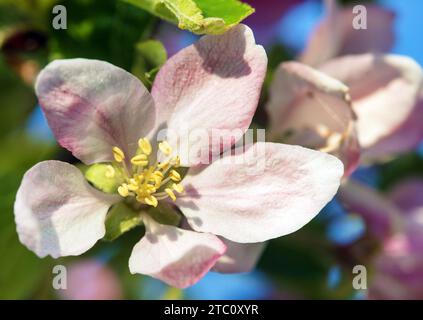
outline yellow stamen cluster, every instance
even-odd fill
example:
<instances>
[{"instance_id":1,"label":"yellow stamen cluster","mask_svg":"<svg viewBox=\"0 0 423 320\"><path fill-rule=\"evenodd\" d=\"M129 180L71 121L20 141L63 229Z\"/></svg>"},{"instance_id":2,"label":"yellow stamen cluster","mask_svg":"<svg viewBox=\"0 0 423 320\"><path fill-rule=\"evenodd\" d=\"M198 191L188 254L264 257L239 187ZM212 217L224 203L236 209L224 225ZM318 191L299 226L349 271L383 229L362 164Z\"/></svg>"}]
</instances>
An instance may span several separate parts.
<instances>
[{"instance_id":1,"label":"yellow stamen cluster","mask_svg":"<svg viewBox=\"0 0 423 320\"><path fill-rule=\"evenodd\" d=\"M143 138L138 141L138 149L136 155L130 159L130 164L132 165L129 169L125 160L125 154L119 147L113 147L112 151L115 161L115 166L119 167L123 173L123 180L121 184L118 188L118 193L123 197L128 197L133 196L140 203L156 207L159 201L168 197L175 201L176 197L175 193L182 193L184 189L180 182L182 178L178 171L174 170L180 166L180 160L178 156L170 157L173 151L170 145L165 141L159 143L158 148L168 159L160 163L150 164L150 156L152 152L152 146L147 138ZM114 176L114 169L112 165L106 169L106 176Z\"/></svg>"}]
</instances>

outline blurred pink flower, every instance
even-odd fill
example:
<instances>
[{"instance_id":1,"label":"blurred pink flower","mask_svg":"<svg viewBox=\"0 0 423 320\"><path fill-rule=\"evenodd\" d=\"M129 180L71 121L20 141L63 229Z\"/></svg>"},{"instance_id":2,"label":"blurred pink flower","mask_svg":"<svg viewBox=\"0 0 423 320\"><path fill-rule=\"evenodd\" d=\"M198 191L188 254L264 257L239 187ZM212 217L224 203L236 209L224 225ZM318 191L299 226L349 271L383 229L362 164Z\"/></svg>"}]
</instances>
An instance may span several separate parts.
<instances>
[{"instance_id":1,"label":"blurred pink flower","mask_svg":"<svg viewBox=\"0 0 423 320\"><path fill-rule=\"evenodd\" d=\"M422 198L423 192L423 180L408 180L399 184L388 196L402 211L403 226L401 232L396 232L390 237L385 239L383 249L381 253L377 258L375 263L376 267L374 274L374 278L369 289L369 298L374 299L423 299L423 202Z\"/></svg>"},{"instance_id":2,"label":"blurred pink flower","mask_svg":"<svg viewBox=\"0 0 423 320\"><path fill-rule=\"evenodd\" d=\"M402 214L397 206L394 205L392 201L382 195L376 190L373 188L354 181L350 179L344 182L339 191L337 196L348 211L360 214L366 222L366 227L372 235L379 239L384 240L388 238L392 235L394 227L393 223L401 219Z\"/></svg>"},{"instance_id":3,"label":"blurred pink flower","mask_svg":"<svg viewBox=\"0 0 423 320\"><path fill-rule=\"evenodd\" d=\"M123 298L122 288L118 277L114 271L106 265L94 259L85 259L73 263L67 267L67 289L61 290L58 292L63 299L72 300L117 300Z\"/></svg>"},{"instance_id":4,"label":"blurred pink flower","mask_svg":"<svg viewBox=\"0 0 423 320\"><path fill-rule=\"evenodd\" d=\"M351 106L357 117L356 128L361 149L362 163L368 163L379 161L383 161L402 152L415 148L423 138L423 130L421 124L423 120L422 90L423 80L423 73L421 68L413 59L403 56L388 54L384 55L362 54L341 57L330 61L320 66L319 70L341 81L348 86L351 99Z\"/></svg>"},{"instance_id":5,"label":"blurred pink flower","mask_svg":"<svg viewBox=\"0 0 423 320\"><path fill-rule=\"evenodd\" d=\"M183 288L194 284L226 253L226 245L218 236L237 243L257 243L294 232L309 222L332 198L338 189L343 171L343 164L334 156L297 146L259 142L253 145L236 148L235 155L227 154L208 165L193 163L188 149L195 144L195 149L208 150L206 158L232 148L236 141L232 136L229 140L209 139L211 130L247 130L255 112L266 71L267 58L264 49L256 44L252 31L244 25L240 25L220 36L204 36L197 43L182 50L166 62L157 75L150 94L137 78L123 70L104 61L82 59L60 60L52 62L39 75L36 85L36 94L57 141L85 164L104 162L109 163L106 177L119 179L119 186L117 194L106 194L92 187L76 167L60 161L47 161L37 164L26 173L16 196L15 217L20 241L42 258L47 255L54 257L83 254L105 235L105 219L110 206L127 198L135 204L146 229L145 235L135 246L129 260L130 271L155 277L173 286ZM159 223L148 209L157 206L160 200L174 204L181 210L193 231ZM209 138L198 141L193 139L181 140L180 132L191 132L199 129L207 131ZM162 128L168 128L167 141L152 144L148 141ZM177 170L180 165L190 168L183 178ZM152 158L157 149L168 159ZM178 150L181 155L174 155L173 150Z\"/></svg>"},{"instance_id":6,"label":"blurred pink flower","mask_svg":"<svg viewBox=\"0 0 423 320\"><path fill-rule=\"evenodd\" d=\"M270 97L266 107L270 121L269 134L271 140L300 145L333 154L343 161L345 168L345 175L349 175L358 165L360 150L355 125L355 115L351 108L351 101L348 87L336 79L306 65L296 62L285 62L280 65L276 71L270 89Z\"/></svg>"},{"instance_id":7,"label":"blurred pink flower","mask_svg":"<svg viewBox=\"0 0 423 320\"><path fill-rule=\"evenodd\" d=\"M416 147L423 138L423 73L421 67L412 59L402 56L378 53L389 49L393 42L392 30L393 14L377 6L368 6L368 30L357 31L352 28L352 9L339 9L334 1L326 1L329 8L328 16L313 34L300 62L284 62L276 70L270 90L270 99L266 106L270 121L271 140L298 144L333 154L344 162L346 176L352 173L359 163L369 163L383 160ZM422 267L420 254L416 252L417 244L422 244L420 236L423 230L415 222L410 224L404 207L396 204L398 199L384 197L376 190L345 178L337 195L348 211L362 214L370 233L384 242L384 253L379 260L383 260L381 275L390 275L388 267L397 273L400 253L407 254L406 260L412 262L401 272L417 281L422 274L416 271ZM408 189L404 194L423 194L419 186L412 192ZM407 199L408 204L415 202Z\"/></svg>"},{"instance_id":8,"label":"blurred pink flower","mask_svg":"<svg viewBox=\"0 0 423 320\"><path fill-rule=\"evenodd\" d=\"M370 236L377 237L374 239L382 244L379 252L371 259L372 271L369 281L367 296L371 299L423 299L423 293L423 253L423 203L421 195L423 194L423 180L408 180L398 184L389 194L382 194L374 189L355 182L349 181L340 189L339 196L348 210L358 213L365 219Z\"/></svg>"},{"instance_id":9,"label":"blurred pink flower","mask_svg":"<svg viewBox=\"0 0 423 320\"><path fill-rule=\"evenodd\" d=\"M362 163L381 161L402 152L415 148L423 138L423 90L423 73L421 68L412 58L396 55L371 53L390 49L393 15L376 6L368 6L368 30L354 30L351 21L351 8L338 9L333 1L327 1L329 8L329 16L312 36L308 47L302 57L303 62L313 65L316 69L297 62L284 63L277 69L270 91L270 100L267 105L267 110L270 117L271 136L290 142L329 152L340 158L346 167L346 175L352 173L357 166L360 158ZM362 53L337 57L341 54ZM349 44L344 47L339 44ZM328 47L330 52L325 52Z\"/></svg>"},{"instance_id":10,"label":"blurred pink flower","mask_svg":"<svg viewBox=\"0 0 423 320\"><path fill-rule=\"evenodd\" d=\"M393 12L389 10L376 5L368 4L364 5L367 11L367 29L353 29L353 21L356 16L352 6L343 7L339 7L336 0L325 0L326 10L327 11L325 16L315 29L311 35L306 48L298 59L303 63L313 66L318 66L327 61L335 57L353 54L370 53L381 53L389 51L393 44L394 38L393 22L395 17Z\"/></svg>"}]
</instances>

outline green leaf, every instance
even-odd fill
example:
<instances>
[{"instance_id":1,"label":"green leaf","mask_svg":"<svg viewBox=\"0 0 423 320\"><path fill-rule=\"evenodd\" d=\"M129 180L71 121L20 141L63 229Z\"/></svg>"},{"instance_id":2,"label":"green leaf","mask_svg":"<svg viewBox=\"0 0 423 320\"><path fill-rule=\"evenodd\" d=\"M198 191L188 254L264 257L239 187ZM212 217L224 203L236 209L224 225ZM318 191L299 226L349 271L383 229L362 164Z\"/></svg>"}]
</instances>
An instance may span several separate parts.
<instances>
[{"instance_id":1,"label":"green leaf","mask_svg":"<svg viewBox=\"0 0 423 320\"><path fill-rule=\"evenodd\" d=\"M109 165L109 164L99 163L86 167L81 167L86 179L95 187L100 190L106 193L116 193L119 186L118 181L116 178L119 173L116 169L116 173L115 171L116 176L112 178L106 177L106 172Z\"/></svg>"},{"instance_id":2,"label":"green leaf","mask_svg":"<svg viewBox=\"0 0 423 320\"><path fill-rule=\"evenodd\" d=\"M239 23L254 12L254 9L248 5L238 0L123 0L125 1L146 10L160 18L175 24L181 29L188 30L196 34L222 34L232 27Z\"/></svg>"},{"instance_id":3,"label":"green leaf","mask_svg":"<svg viewBox=\"0 0 423 320\"><path fill-rule=\"evenodd\" d=\"M131 69L133 63L135 52L135 44L142 40L150 37L155 23L157 19L143 10L122 1L110 0L64 0L60 3L67 8L68 16L68 29L64 30L62 29L56 30L50 27L49 30L49 37L50 59L83 57L86 58L104 60L127 70Z\"/></svg>"},{"instance_id":4,"label":"green leaf","mask_svg":"<svg viewBox=\"0 0 423 320\"><path fill-rule=\"evenodd\" d=\"M174 207L166 203L159 203L156 208L152 207L148 208L148 213L143 209L135 210L128 204L124 202L121 202L114 205L107 214L106 221L106 234L103 239L107 241L113 241L125 233L142 224L142 214L149 214L159 223L169 225L180 225L181 217Z\"/></svg>"},{"instance_id":5,"label":"green leaf","mask_svg":"<svg viewBox=\"0 0 423 320\"><path fill-rule=\"evenodd\" d=\"M36 104L36 98L31 87L23 83L22 81L7 64L4 56L0 54L0 102L1 110L0 125L0 137L16 129L17 126L22 125Z\"/></svg>"},{"instance_id":6,"label":"green leaf","mask_svg":"<svg viewBox=\"0 0 423 320\"><path fill-rule=\"evenodd\" d=\"M37 293L37 289L46 273L49 272L48 268L50 259L41 259L19 242L14 220L13 205L16 195L16 191L20 184L24 172L37 162L51 157L52 147L43 143L33 141L22 134L13 134L0 140L0 145L3 150L7 150L7 156L0 159L0 208L0 280L0 299L28 299L33 297Z\"/></svg>"},{"instance_id":7,"label":"green leaf","mask_svg":"<svg viewBox=\"0 0 423 320\"><path fill-rule=\"evenodd\" d=\"M142 224L142 220L140 212L134 210L126 204L123 201L114 205L109 212L106 219L106 234L103 240L109 241L113 241L126 232Z\"/></svg>"},{"instance_id":8,"label":"green leaf","mask_svg":"<svg viewBox=\"0 0 423 320\"><path fill-rule=\"evenodd\" d=\"M176 210L173 206L163 202L159 202L158 206L156 208L152 207L148 209L149 214L158 222L161 224L178 226L181 220L181 216Z\"/></svg>"},{"instance_id":9,"label":"green leaf","mask_svg":"<svg viewBox=\"0 0 423 320\"><path fill-rule=\"evenodd\" d=\"M134 63L131 72L139 77L142 82L147 86L151 86L157 73L162 65L166 62L167 58L167 54L166 50L161 42L154 40L149 40L140 42L136 46L136 51L134 59Z\"/></svg>"},{"instance_id":10,"label":"green leaf","mask_svg":"<svg viewBox=\"0 0 423 320\"><path fill-rule=\"evenodd\" d=\"M12 181L16 182L17 180L19 183L22 178L23 173L36 163L43 160L50 159L56 151L56 147L49 141L37 141L20 132L14 132L0 140L0 144L1 150L7 151L7 156L0 157L0 180L3 174L8 175L17 170L20 170L20 174L15 177ZM0 191L6 185L5 181L1 180Z\"/></svg>"},{"instance_id":11,"label":"green leaf","mask_svg":"<svg viewBox=\"0 0 423 320\"><path fill-rule=\"evenodd\" d=\"M1 232L0 237L0 254L2 258L0 262L0 267L2 271L0 275L0 299L18 299L29 298L35 293L37 285L39 284L48 264L48 260L38 258L35 254L26 249L19 241L17 235L13 219L8 219L14 215L10 215L6 221L0 221ZM7 214L11 214L10 210Z\"/></svg>"},{"instance_id":12,"label":"green leaf","mask_svg":"<svg viewBox=\"0 0 423 320\"><path fill-rule=\"evenodd\" d=\"M136 46L136 53L141 56L142 56L147 66L150 70L163 65L167 59L167 54L166 50L161 42L156 40L148 40L138 43Z\"/></svg>"}]
</instances>

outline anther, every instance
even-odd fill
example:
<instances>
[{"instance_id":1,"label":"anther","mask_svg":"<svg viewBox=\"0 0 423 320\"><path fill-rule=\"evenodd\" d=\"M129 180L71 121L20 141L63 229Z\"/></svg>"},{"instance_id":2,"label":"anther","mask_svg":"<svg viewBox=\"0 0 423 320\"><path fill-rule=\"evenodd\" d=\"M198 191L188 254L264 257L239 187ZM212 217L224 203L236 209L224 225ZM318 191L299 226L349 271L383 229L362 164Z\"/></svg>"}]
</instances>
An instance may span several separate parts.
<instances>
[{"instance_id":1,"label":"anther","mask_svg":"<svg viewBox=\"0 0 423 320\"><path fill-rule=\"evenodd\" d=\"M125 158L124 152L118 147L113 147L112 151L113 153L114 158L118 163L123 162L123 161Z\"/></svg>"},{"instance_id":2,"label":"anther","mask_svg":"<svg viewBox=\"0 0 423 320\"><path fill-rule=\"evenodd\" d=\"M124 184L118 187L118 193L123 197L127 197L129 194L128 186L125 184Z\"/></svg>"},{"instance_id":3,"label":"anther","mask_svg":"<svg viewBox=\"0 0 423 320\"><path fill-rule=\"evenodd\" d=\"M150 195L150 196L145 198L144 201L147 204L152 206L157 207L158 203L158 201L154 196Z\"/></svg>"},{"instance_id":4,"label":"anther","mask_svg":"<svg viewBox=\"0 0 423 320\"><path fill-rule=\"evenodd\" d=\"M141 138L143 139L139 139L138 144L139 147L144 154L149 155L150 155L152 151L152 147L148 139L146 138Z\"/></svg>"},{"instance_id":5,"label":"anther","mask_svg":"<svg viewBox=\"0 0 423 320\"><path fill-rule=\"evenodd\" d=\"M180 193L184 192L184 188L183 188L182 184L175 184L175 182L172 186L172 187L176 192Z\"/></svg>"},{"instance_id":6,"label":"anther","mask_svg":"<svg viewBox=\"0 0 423 320\"><path fill-rule=\"evenodd\" d=\"M176 197L174 193L170 188L166 188L165 191L168 196L174 201L176 200Z\"/></svg>"},{"instance_id":7,"label":"anther","mask_svg":"<svg viewBox=\"0 0 423 320\"><path fill-rule=\"evenodd\" d=\"M171 170L169 175L171 180L175 182L177 182L181 181L181 177L179 173L177 171L173 170Z\"/></svg>"},{"instance_id":8,"label":"anther","mask_svg":"<svg viewBox=\"0 0 423 320\"><path fill-rule=\"evenodd\" d=\"M147 166L148 164L147 155L143 154L138 154L140 155L135 156L131 159L131 163L134 165L141 166Z\"/></svg>"}]
</instances>

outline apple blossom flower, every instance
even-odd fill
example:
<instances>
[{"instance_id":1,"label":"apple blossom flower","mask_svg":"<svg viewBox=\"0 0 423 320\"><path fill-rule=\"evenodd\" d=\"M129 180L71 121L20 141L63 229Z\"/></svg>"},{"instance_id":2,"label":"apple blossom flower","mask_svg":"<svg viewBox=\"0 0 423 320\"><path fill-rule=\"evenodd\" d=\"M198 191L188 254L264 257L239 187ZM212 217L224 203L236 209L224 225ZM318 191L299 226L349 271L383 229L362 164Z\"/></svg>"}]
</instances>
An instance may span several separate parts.
<instances>
[{"instance_id":1,"label":"apple blossom flower","mask_svg":"<svg viewBox=\"0 0 423 320\"><path fill-rule=\"evenodd\" d=\"M420 124L423 119L423 104L422 93L423 73L421 67L413 60L405 56L363 54L342 57L329 61L316 69L297 62L287 62L280 64L270 88L270 99L266 106L270 119L270 133L273 139L304 146L332 153L340 158L346 166L346 175L352 173L359 163L360 155L362 162L380 161L401 152L409 150L417 146L423 137L423 130Z\"/></svg>"},{"instance_id":2,"label":"apple blossom flower","mask_svg":"<svg viewBox=\"0 0 423 320\"><path fill-rule=\"evenodd\" d=\"M423 137L423 130L421 124L423 120L423 73L421 67L412 59L405 56L389 54L381 55L365 54L340 57L330 61L319 67L321 71L341 81L349 87L351 97L352 107L357 117L356 125L359 143L361 147L362 161L368 163L378 161L382 161L400 153L411 150L419 144Z\"/></svg>"},{"instance_id":3,"label":"apple blossom flower","mask_svg":"<svg viewBox=\"0 0 423 320\"><path fill-rule=\"evenodd\" d=\"M352 7L339 8L335 0L326 0L327 14L314 31L306 48L299 58L300 62L283 63L277 70L270 92L270 100L267 107L271 123L271 134L277 138L290 133L289 142L331 152L340 158L346 166L347 177L357 166L361 157L361 162L371 162L384 160L392 156L415 148L423 137L423 130L420 125L423 118L423 77L421 67L413 60L405 56L382 54L393 45L393 13L376 5L366 5L367 17L367 29L353 29L355 14ZM297 85L293 84L292 78L297 79ZM288 81L292 84L287 87L284 83ZM335 79L341 82L334 86Z\"/></svg>"},{"instance_id":4,"label":"apple blossom flower","mask_svg":"<svg viewBox=\"0 0 423 320\"><path fill-rule=\"evenodd\" d=\"M423 295L421 284L423 280L423 201L421 196L423 192L423 181L419 179L410 179L397 184L386 196L373 189L358 183L348 182L348 188L342 188L339 194L340 198L349 209L361 214L366 221L372 235L376 237L382 245L380 250L372 260L374 267L373 277L369 282L367 296L371 299L421 299Z\"/></svg>"},{"instance_id":5,"label":"apple blossom flower","mask_svg":"<svg viewBox=\"0 0 423 320\"><path fill-rule=\"evenodd\" d=\"M324 20L312 37L308 46L301 57L302 62L285 62L277 68L270 90L270 98L266 107L269 115L271 140L301 145L311 148L332 153L344 162L346 178L356 169L359 164L385 160L399 153L408 151L416 147L423 137L423 99L422 88L423 74L420 66L413 60L407 57L389 54L373 53L386 51L392 44L391 26L393 15L389 12L374 6L366 6L368 13L368 30L352 30L352 8L345 9L333 8L329 10L329 17ZM360 214L364 219L370 232L381 239L387 239L392 233L392 227L401 225L400 210L388 200L379 196L377 191L369 187L365 187L345 178L337 196L348 209ZM328 1L329 5L335 5L333 1Z\"/></svg>"},{"instance_id":6,"label":"apple blossom flower","mask_svg":"<svg viewBox=\"0 0 423 320\"><path fill-rule=\"evenodd\" d=\"M343 173L343 164L331 155L297 146L258 142L253 145L235 148L235 155L226 153L211 163L192 164L189 159L176 152L181 130L238 129L245 133L250 124L257 105L266 69L267 58L263 48L256 44L251 30L242 24L219 36L204 36L196 43L182 50L167 61L156 76L151 95L136 77L104 61L81 59L58 60L51 63L37 76L36 91L39 101L57 141L85 164L106 163L105 176L119 184L116 193L105 193L93 187L76 167L60 161L45 161L34 166L25 175L16 197L15 218L20 241L40 257L48 255L55 257L83 254L105 235L105 219L110 207L122 201L137 211L145 227L145 234L135 246L129 260L130 271L155 277L173 286L183 288L193 284L209 271L226 252L226 246L219 236L236 243L257 243L294 232L309 222L336 193ZM168 203L180 210L192 230L158 222L153 209L161 203ZM207 139L200 141L200 146L210 150L230 150L235 142L233 138L225 142ZM165 127L170 134L155 143L154 138ZM258 168L256 162L264 162L264 168ZM258 147L265 152L254 152ZM185 173L182 167L189 167Z\"/></svg>"},{"instance_id":7,"label":"apple blossom flower","mask_svg":"<svg viewBox=\"0 0 423 320\"><path fill-rule=\"evenodd\" d=\"M345 168L345 174L349 175L358 165L360 150L355 125L356 118L351 106L350 89L340 81L306 65L293 61L282 63L277 69L270 87L270 97L266 107L270 122L269 127L271 140L303 146L334 154L343 161Z\"/></svg>"},{"instance_id":8,"label":"apple blossom flower","mask_svg":"<svg viewBox=\"0 0 423 320\"><path fill-rule=\"evenodd\" d=\"M302 63L309 65L344 83L349 89L352 108L356 116L355 126L361 151L362 162L368 163L387 159L397 154L411 150L417 146L423 137L423 130L420 125L423 118L423 105L422 76L421 67L413 60L405 56L382 54L391 48L394 40L393 29L394 15L391 11L376 5L366 4L367 29L354 29L353 22L356 16L352 7L339 8L335 0L325 0L327 11L326 17L322 20L313 33L306 48L299 58ZM331 112L336 113L338 108L333 106Z\"/></svg>"},{"instance_id":9,"label":"apple blossom flower","mask_svg":"<svg viewBox=\"0 0 423 320\"><path fill-rule=\"evenodd\" d=\"M423 75L421 67L413 60L404 56L376 53L388 50L393 42L392 29L393 13L376 6L366 4L369 29L354 31L352 21L354 17L352 8L338 8L335 1L326 1L329 13L312 35L307 47L300 57L300 62L291 61L282 63L276 70L270 88L269 100L266 105L266 110L269 116L270 141L299 145L333 154L343 162L345 167L345 177L349 177L360 164L383 160L416 147L423 137L423 129L420 124L423 120L423 95L422 91ZM355 186L351 183L344 183L341 187L341 198L354 197L354 190L346 190ZM386 206L379 208L375 205L372 216L366 216L367 222L380 218L379 214ZM370 187L360 198L363 202L373 198ZM387 230L377 230L375 232L382 233Z\"/></svg>"}]
</instances>

